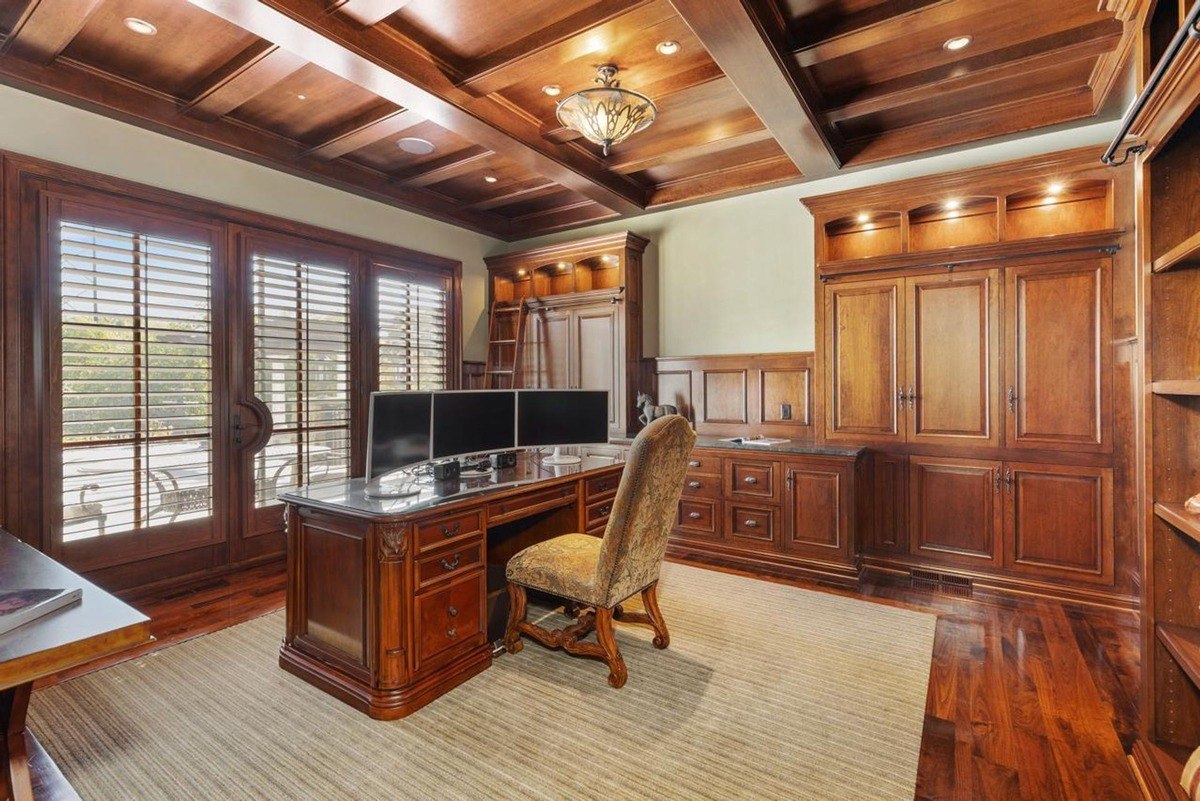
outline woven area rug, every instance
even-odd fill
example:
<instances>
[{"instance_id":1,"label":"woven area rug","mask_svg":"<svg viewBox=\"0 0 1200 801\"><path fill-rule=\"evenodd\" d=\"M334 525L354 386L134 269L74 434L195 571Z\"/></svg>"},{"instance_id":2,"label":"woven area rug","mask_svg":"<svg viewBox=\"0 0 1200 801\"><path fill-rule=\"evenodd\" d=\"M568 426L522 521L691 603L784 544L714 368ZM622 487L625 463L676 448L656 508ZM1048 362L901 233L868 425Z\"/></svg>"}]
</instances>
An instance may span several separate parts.
<instances>
[{"instance_id":1,"label":"woven area rug","mask_svg":"<svg viewBox=\"0 0 1200 801\"><path fill-rule=\"evenodd\" d=\"M284 623L281 611L36 693L31 706L31 726L83 799L517 799L734 798L912 800L914 792L935 623L929 614L681 565L665 564L658 596L673 637L668 651L654 650L647 627L620 625L616 633L630 672L624 690L610 689L602 663L565 656L528 641L522 653L498 657L493 667L401 722L375 722L281 670L275 661Z\"/></svg>"}]
</instances>

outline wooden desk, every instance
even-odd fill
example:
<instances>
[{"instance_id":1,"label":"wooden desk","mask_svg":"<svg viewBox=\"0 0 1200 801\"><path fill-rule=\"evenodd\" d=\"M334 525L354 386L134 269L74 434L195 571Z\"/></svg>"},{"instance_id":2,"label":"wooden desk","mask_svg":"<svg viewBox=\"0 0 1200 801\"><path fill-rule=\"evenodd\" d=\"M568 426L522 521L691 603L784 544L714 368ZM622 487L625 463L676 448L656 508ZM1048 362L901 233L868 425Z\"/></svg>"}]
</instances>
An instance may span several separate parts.
<instances>
[{"instance_id":1,"label":"wooden desk","mask_svg":"<svg viewBox=\"0 0 1200 801\"><path fill-rule=\"evenodd\" d=\"M0 723L3 727L1 798L13 798L22 801L33 798L28 759L30 752L36 750L36 742L26 728L26 712L34 681L151 641L149 618L8 533L0 528L0 588L11 590L31 588L82 588L82 598L79 603L54 612L0 636Z\"/></svg>"},{"instance_id":2,"label":"wooden desk","mask_svg":"<svg viewBox=\"0 0 1200 801\"><path fill-rule=\"evenodd\" d=\"M543 468L533 456L521 454L517 468L447 486L430 486L417 497L380 501L365 497L363 479L307 487L280 496L286 505L288 580L285 638L280 651L280 666L376 719L402 718L490 666L494 641L501 639L508 609L503 568L509 557L530 544L569 532L603 533L624 464L611 458L584 456L582 465Z\"/></svg>"}]
</instances>

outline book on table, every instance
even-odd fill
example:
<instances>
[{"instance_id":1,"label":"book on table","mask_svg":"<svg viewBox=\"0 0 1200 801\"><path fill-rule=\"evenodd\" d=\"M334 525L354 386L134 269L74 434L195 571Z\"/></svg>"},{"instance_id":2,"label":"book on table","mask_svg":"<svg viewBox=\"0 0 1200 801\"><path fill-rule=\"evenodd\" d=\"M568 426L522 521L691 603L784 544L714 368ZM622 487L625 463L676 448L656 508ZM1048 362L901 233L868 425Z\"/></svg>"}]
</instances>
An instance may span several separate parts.
<instances>
[{"instance_id":1,"label":"book on table","mask_svg":"<svg viewBox=\"0 0 1200 801\"><path fill-rule=\"evenodd\" d=\"M0 636L18 627L80 600L81 596L81 588L30 588L16 590L0 591Z\"/></svg>"}]
</instances>

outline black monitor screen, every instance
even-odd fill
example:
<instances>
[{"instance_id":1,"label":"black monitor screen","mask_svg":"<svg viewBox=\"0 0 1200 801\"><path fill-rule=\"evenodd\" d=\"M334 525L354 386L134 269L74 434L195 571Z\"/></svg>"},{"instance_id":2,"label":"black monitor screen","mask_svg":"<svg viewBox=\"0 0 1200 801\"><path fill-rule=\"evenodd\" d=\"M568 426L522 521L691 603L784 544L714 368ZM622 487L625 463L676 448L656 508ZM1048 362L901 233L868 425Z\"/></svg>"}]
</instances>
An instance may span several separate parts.
<instances>
[{"instance_id":1,"label":"black monitor screen","mask_svg":"<svg viewBox=\"0 0 1200 801\"><path fill-rule=\"evenodd\" d=\"M518 392L518 443L520 447L557 446L603 443L608 441L609 399L607 391L573 390L532 390Z\"/></svg>"},{"instance_id":2,"label":"black monitor screen","mask_svg":"<svg viewBox=\"0 0 1200 801\"><path fill-rule=\"evenodd\" d=\"M432 392L381 392L372 394L369 416L367 475L368 480L409 465L428 460L430 456L430 441Z\"/></svg>"},{"instance_id":3,"label":"black monitor screen","mask_svg":"<svg viewBox=\"0 0 1200 801\"><path fill-rule=\"evenodd\" d=\"M432 458L436 459L514 449L515 445L515 393L510 390L488 391L455 391L435 393L433 403L434 416L432 444Z\"/></svg>"}]
</instances>

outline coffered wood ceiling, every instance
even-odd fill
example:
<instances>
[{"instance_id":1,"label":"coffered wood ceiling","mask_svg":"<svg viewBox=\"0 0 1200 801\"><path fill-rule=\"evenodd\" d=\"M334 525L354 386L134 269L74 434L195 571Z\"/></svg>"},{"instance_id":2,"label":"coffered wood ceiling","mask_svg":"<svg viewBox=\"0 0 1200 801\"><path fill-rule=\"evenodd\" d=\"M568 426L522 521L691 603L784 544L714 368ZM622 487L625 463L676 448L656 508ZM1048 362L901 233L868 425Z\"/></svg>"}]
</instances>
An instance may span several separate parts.
<instances>
[{"instance_id":1,"label":"coffered wood ceiling","mask_svg":"<svg viewBox=\"0 0 1200 801\"><path fill-rule=\"evenodd\" d=\"M504 3L493 0L10 0L0 5L0 81L507 239L516 239L622 216L835 174L838 170L1095 115L1119 79L1148 0L1031 0L526 0ZM651 96L659 107L658 121L603 157L597 147L559 125L544 85L561 85L562 96L590 85L597 64L617 63L623 85ZM424 138L436 148L428 155L408 154L395 144L402 137ZM126 28L128 18L150 21L158 33L140 36ZM962 51L946 50L942 44L956 36L974 37ZM679 53L664 57L655 48L662 41L679 42Z\"/></svg>"}]
</instances>

